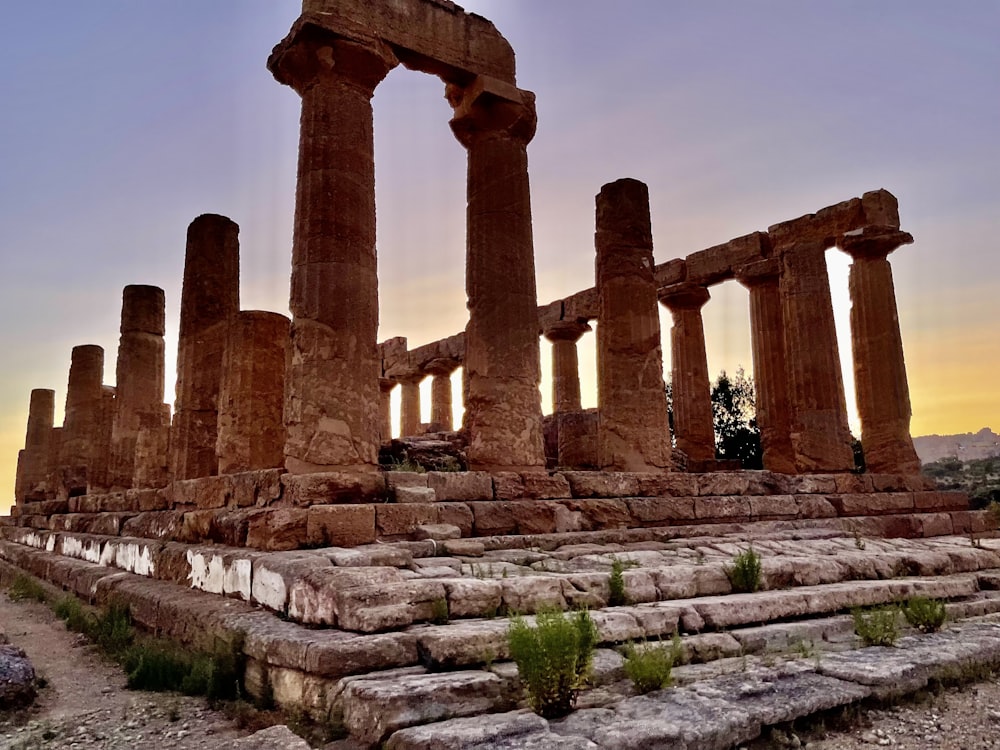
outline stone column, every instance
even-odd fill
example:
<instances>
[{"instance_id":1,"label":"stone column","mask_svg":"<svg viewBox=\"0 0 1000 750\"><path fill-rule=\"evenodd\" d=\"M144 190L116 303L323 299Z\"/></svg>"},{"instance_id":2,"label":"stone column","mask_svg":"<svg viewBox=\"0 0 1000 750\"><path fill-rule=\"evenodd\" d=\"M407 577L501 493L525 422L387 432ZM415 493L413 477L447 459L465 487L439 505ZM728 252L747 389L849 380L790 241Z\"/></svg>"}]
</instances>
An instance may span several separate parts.
<instances>
[{"instance_id":1,"label":"stone column","mask_svg":"<svg viewBox=\"0 0 1000 750\"><path fill-rule=\"evenodd\" d=\"M665 389L662 372L662 357L647 186L638 180L624 179L603 186L596 200L596 285L599 295L597 341L599 416L597 446L599 468L607 470L630 471L656 471L670 467L670 441Z\"/></svg>"},{"instance_id":2,"label":"stone column","mask_svg":"<svg viewBox=\"0 0 1000 750\"><path fill-rule=\"evenodd\" d=\"M112 434L116 411L116 387L103 385L102 390L102 397L97 429L93 447L89 475L87 494L102 494L107 492L111 489L112 451Z\"/></svg>"},{"instance_id":3,"label":"stone column","mask_svg":"<svg viewBox=\"0 0 1000 750\"><path fill-rule=\"evenodd\" d=\"M371 101L375 87L398 62L383 44L347 41L306 23L275 48L268 65L278 81L293 87L302 99L290 303L293 317L285 409L286 430L285 467L293 474L335 470L377 471L379 443L379 379L381 372L377 343L378 307L375 241L376 237L373 117Z\"/></svg>"},{"instance_id":4,"label":"stone column","mask_svg":"<svg viewBox=\"0 0 1000 750\"><path fill-rule=\"evenodd\" d=\"M670 311L672 316L671 341L672 387L674 424L677 447L687 455L689 460L704 465L715 460L715 440L710 382L701 308L708 302L710 295L707 288L693 283L683 282L659 289L659 299Z\"/></svg>"},{"instance_id":5,"label":"stone column","mask_svg":"<svg viewBox=\"0 0 1000 750\"><path fill-rule=\"evenodd\" d=\"M391 393L396 384L395 380L383 377L379 379L380 398L379 403L379 418L380 429L379 434L381 443L388 443L392 438L391 399Z\"/></svg>"},{"instance_id":6,"label":"stone column","mask_svg":"<svg viewBox=\"0 0 1000 750\"><path fill-rule=\"evenodd\" d=\"M133 486L140 489L159 488L164 487L169 481L169 468L168 464L171 408L169 404L162 404L158 412L145 412L140 415L139 425L136 440Z\"/></svg>"},{"instance_id":7,"label":"stone column","mask_svg":"<svg viewBox=\"0 0 1000 750\"><path fill-rule=\"evenodd\" d=\"M419 386L423 375L415 375L401 380L401 420L400 437L407 437L414 436L421 433L421 407Z\"/></svg>"},{"instance_id":8,"label":"stone column","mask_svg":"<svg viewBox=\"0 0 1000 750\"><path fill-rule=\"evenodd\" d=\"M47 389L32 389L30 396L24 451L18 466L15 498L17 503L44 499L48 482L47 469L54 418L54 407L55 391Z\"/></svg>"},{"instance_id":9,"label":"stone column","mask_svg":"<svg viewBox=\"0 0 1000 750\"><path fill-rule=\"evenodd\" d=\"M784 326L779 288L780 260L773 258L746 265L736 270L737 279L749 290L750 315L754 379L756 394L756 418L761 437L764 468L771 471L790 474L795 474L795 464L790 434L790 406L788 400L784 342Z\"/></svg>"},{"instance_id":10,"label":"stone column","mask_svg":"<svg viewBox=\"0 0 1000 750\"><path fill-rule=\"evenodd\" d=\"M132 488L135 462L136 440L143 414L154 414L159 417L164 397L164 367L165 298L163 290L154 286L131 285L124 288L116 372L116 397L111 449L111 485L114 490Z\"/></svg>"},{"instance_id":11,"label":"stone column","mask_svg":"<svg viewBox=\"0 0 1000 750\"><path fill-rule=\"evenodd\" d=\"M89 472L99 431L103 394L102 384L104 360L104 349L95 345L81 345L73 348L69 373L63 430L60 443L59 476L59 495L64 498L86 494Z\"/></svg>"},{"instance_id":12,"label":"stone column","mask_svg":"<svg viewBox=\"0 0 1000 750\"><path fill-rule=\"evenodd\" d=\"M534 95L510 85L480 76L464 90L450 85L446 95L456 111L450 127L468 153L467 258L467 290L469 314L464 362L466 382L464 427L469 441L467 452L470 468L484 470L531 470L544 468L540 380L540 352L527 155L527 145L535 133Z\"/></svg>"},{"instance_id":13,"label":"stone column","mask_svg":"<svg viewBox=\"0 0 1000 750\"><path fill-rule=\"evenodd\" d=\"M217 450L219 475L281 467L284 462L285 433L283 415L286 358L289 345L290 322L288 318L277 313L260 311L241 311L229 326L223 361L219 408Z\"/></svg>"},{"instance_id":14,"label":"stone column","mask_svg":"<svg viewBox=\"0 0 1000 750\"><path fill-rule=\"evenodd\" d=\"M851 435L849 428L825 253L825 242L798 242L780 248L782 267L780 290L785 331L786 364L791 411L791 438L797 473L814 473L849 471L854 467Z\"/></svg>"},{"instance_id":15,"label":"stone column","mask_svg":"<svg viewBox=\"0 0 1000 750\"><path fill-rule=\"evenodd\" d=\"M215 215L201 215L188 228L180 317L175 412L171 435L171 472L174 479L181 480L215 475L217 471L216 449L219 393L222 373L222 362L228 325L239 310L239 262L238 225L226 217Z\"/></svg>"},{"instance_id":16,"label":"stone column","mask_svg":"<svg viewBox=\"0 0 1000 750\"><path fill-rule=\"evenodd\" d=\"M431 400L431 415L429 432L449 432L453 430L453 407L451 375L461 365L458 361L446 358L440 358L431 361L424 366L424 372L432 375Z\"/></svg>"},{"instance_id":17,"label":"stone column","mask_svg":"<svg viewBox=\"0 0 1000 750\"><path fill-rule=\"evenodd\" d=\"M574 320L561 320L554 323L544 332L544 336L552 343L553 381L553 413L573 412L582 410L581 401L577 343L584 333L593 329L585 322Z\"/></svg>"},{"instance_id":18,"label":"stone column","mask_svg":"<svg viewBox=\"0 0 1000 750\"><path fill-rule=\"evenodd\" d=\"M59 426L52 429L50 436L48 457L46 463L46 484L45 499L54 499L61 495L61 459L63 427Z\"/></svg>"},{"instance_id":19,"label":"stone column","mask_svg":"<svg viewBox=\"0 0 1000 750\"><path fill-rule=\"evenodd\" d=\"M857 402L862 428L862 439L868 471L884 473L920 474L920 464L910 434L911 407L891 269L887 256L901 245L913 243L912 235L889 227L867 227L842 236L839 247L853 257L848 284L852 302L851 315L852 343Z\"/></svg>"}]
</instances>

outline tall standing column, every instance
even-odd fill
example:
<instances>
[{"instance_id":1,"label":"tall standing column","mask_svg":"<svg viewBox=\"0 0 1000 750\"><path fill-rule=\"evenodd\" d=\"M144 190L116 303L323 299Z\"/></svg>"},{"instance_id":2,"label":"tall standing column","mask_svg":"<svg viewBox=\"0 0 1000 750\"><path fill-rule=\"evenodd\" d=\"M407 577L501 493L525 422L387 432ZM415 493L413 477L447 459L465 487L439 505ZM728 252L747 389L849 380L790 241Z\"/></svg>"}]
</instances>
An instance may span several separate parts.
<instances>
[{"instance_id":1,"label":"tall standing column","mask_svg":"<svg viewBox=\"0 0 1000 750\"><path fill-rule=\"evenodd\" d=\"M424 367L424 371L432 375L430 432L445 432L453 430L453 407L451 375L461 364L454 359L440 358L431 361Z\"/></svg>"},{"instance_id":2,"label":"tall standing column","mask_svg":"<svg viewBox=\"0 0 1000 750\"><path fill-rule=\"evenodd\" d=\"M781 247L782 272L780 286L785 333L786 364L791 408L791 438L797 473L815 473L849 471L854 467L852 441L848 424L845 398L825 254L825 243L812 241Z\"/></svg>"},{"instance_id":3,"label":"tall standing column","mask_svg":"<svg viewBox=\"0 0 1000 750\"><path fill-rule=\"evenodd\" d=\"M108 492L111 487L112 449L112 435L116 409L116 387L104 385L102 389L102 397L94 443L92 447L87 494L102 494Z\"/></svg>"},{"instance_id":4,"label":"tall standing column","mask_svg":"<svg viewBox=\"0 0 1000 750\"><path fill-rule=\"evenodd\" d=\"M866 464L870 472L919 474L920 462L915 451L910 433L911 407L891 269L887 256L901 245L912 243L912 235L889 227L867 227L842 236L839 247L853 257L848 284L852 302L851 321L855 384Z\"/></svg>"},{"instance_id":5,"label":"tall standing column","mask_svg":"<svg viewBox=\"0 0 1000 750\"><path fill-rule=\"evenodd\" d=\"M670 439L664 383L656 286L653 274L652 238L647 187L644 183L631 179L623 179L603 186L596 200L596 284L599 298L597 340L599 414L597 444L599 468L608 470L629 471L654 471L666 469L670 464Z\"/></svg>"},{"instance_id":6,"label":"tall standing column","mask_svg":"<svg viewBox=\"0 0 1000 750\"><path fill-rule=\"evenodd\" d=\"M401 406L400 410L401 432L401 437L408 437L420 434L421 430L421 416L420 383L422 379L422 375L415 375L401 380Z\"/></svg>"},{"instance_id":7,"label":"tall standing column","mask_svg":"<svg viewBox=\"0 0 1000 750\"><path fill-rule=\"evenodd\" d=\"M59 475L60 497L70 497L86 494L90 467L99 433L103 394L102 384L104 361L104 349L96 345L81 345L73 347L68 382L64 422L60 444Z\"/></svg>"},{"instance_id":8,"label":"tall standing column","mask_svg":"<svg viewBox=\"0 0 1000 750\"><path fill-rule=\"evenodd\" d=\"M561 320L554 323L543 333L552 344L553 380L553 412L558 413L580 411L582 407L581 398L577 343L586 332L592 330L587 323L575 320Z\"/></svg>"},{"instance_id":9,"label":"tall standing column","mask_svg":"<svg viewBox=\"0 0 1000 750\"><path fill-rule=\"evenodd\" d=\"M376 234L373 118L371 100L376 86L398 62L382 43L365 44L344 40L305 23L277 46L268 63L277 80L294 88L302 100L290 302L292 315L291 344L285 396L285 467L292 473L338 470L377 471L379 440L379 383L381 365L377 347L378 295L375 244Z\"/></svg>"},{"instance_id":10,"label":"tall standing column","mask_svg":"<svg viewBox=\"0 0 1000 750\"><path fill-rule=\"evenodd\" d=\"M164 398L164 363L165 301L163 289L153 286L131 285L124 288L116 372L116 389L115 410L112 430L111 483L113 489L126 489L132 487L135 464L136 440L143 414L154 414L159 418Z\"/></svg>"},{"instance_id":11,"label":"tall standing column","mask_svg":"<svg viewBox=\"0 0 1000 750\"><path fill-rule=\"evenodd\" d=\"M784 326L779 288L780 261L774 258L746 265L736 270L737 279L749 290L750 317L754 380L756 395L756 419L761 435L764 468L775 472L795 474L795 464L790 434L790 410L787 385L784 343Z\"/></svg>"},{"instance_id":12,"label":"tall standing column","mask_svg":"<svg viewBox=\"0 0 1000 750\"><path fill-rule=\"evenodd\" d=\"M391 398L391 393L396 384L395 380L383 377L379 379L379 435L381 443L386 443L390 441L392 437Z\"/></svg>"},{"instance_id":13,"label":"tall standing column","mask_svg":"<svg viewBox=\"0 0 1000 750\"><path fill-rule=\"evenodd\" d=\"M54 420L54 409L55 391L47 389L32 389L30 396L24 451L18 469L15 498L19 504L27 500L44 500L47 484L47 465Z\"/></svg>"},{"instance_id":14,"label":"tall standing column","mask_svg":"<svg viewBox=\"0 0 1000 750\"><path fill-rule=\"evenodd\" d=\"M670 311L672 316L671 341L672 384L674 424L677 446L692 461L706 464L715 460L715 439L711 398L711 389L701 308L708 302L710 295L707 288L693 283L683 282L659 290L659 299Z\"/></svg>"},{"instance_id":15,"label":"tall standing column","mask_svg":"<svg viewBox=\"0 0 1000 750\"><path fill-rule=\"evenodd\" d=\"M216 453L218 406L222 374L222 365L228 326L239 311L239 262L238 225L226 217L208 214L197 217L188 228L180 314L175 411L171 435L171 469L173 478L179 480L217 475Z\"/></svg>"},{"instance_id":16,"label":"tall standing column","mask_svg":"<svg viewBox=\"0 0 1000 750\"><path fill-rule=\"evenodd\" d=\"M465 90L450 85L447 94L456 112L450 126L468 153L467 259L466 276L469 315L464 363L466 381L464 426L469 440L467 451L470 468L499 470L540 469L545 466L540 392L540 352L527 155L527 145L534 135L536 122L533 93L480 76Z\"/></svg>"}]
</instances>

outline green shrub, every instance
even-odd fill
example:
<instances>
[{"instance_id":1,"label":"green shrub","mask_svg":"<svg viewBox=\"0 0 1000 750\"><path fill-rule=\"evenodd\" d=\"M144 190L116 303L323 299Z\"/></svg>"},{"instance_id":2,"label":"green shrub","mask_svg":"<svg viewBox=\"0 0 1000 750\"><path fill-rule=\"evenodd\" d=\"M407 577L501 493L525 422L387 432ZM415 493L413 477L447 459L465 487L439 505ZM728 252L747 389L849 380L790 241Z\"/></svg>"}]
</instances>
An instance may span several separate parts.
<instances>
[{"instance_id":1,"label":"green shrub","mask_svg":"<svg viewBox=\"0 0 1000 750\"><path fill-rule=\"evenodd\" d=\"M858 608L852 611L855 632L867 646L893 646L899 637L898 620L899 608L895 605L885 605L866 610Z\"/></svg>"},{"instance_id":2,"label":"green shrub","mask_svg":"<svg viewBox=\"0 0 1000 750\"><path fill-rule=\"evenodd\" d=\"M624 671L631 680L639 693L644 694L667 687L672 683L671 675L674 664L682 658L682 648L680 639L676 634L670 646L663 644L652 645L644 643L639 647L631 643L625 647Z\"/></svg>"},{"instance_id":3,"label":"green shrub","mask_svg":"<svg viewBox=\"0 0 1000 750\"><path fill-rule=\"evenodd\" d=\"M92 627L93 617L85 612L79 600L74 595L66 595L59 599L55 604L53 608L57 617L64 621L67 629L75 632L88 634Z\"/></svg>"},{"instance_id":4,"label":"green shrub","mask_svg":"<svg viewBox=\"0 0 1000 750\"><path fill-rule=\"evenodd\" d=\"M902 611L908 623L922 632L929 633L938 631L945 621L946 617L945 605L943 601L920 596L909 599L903 606Z\"/></svg>"},{"instance_id":5,"label":"green shrub","mask_svg":"<svg viewBox=\"0 0 1000 750\"><path fill-rule=\"evenodd\" d=\"M508 642L511 655L518 667L519 676L527 691L529 704L533 711L546 718L563 716L570 712L579 690L586 681L597 640L596 628L586 610L567 615L558 611L548 611L537 613L533 627L521 616L514 617L508 629Z\"/></svg>"},{"instance_id":6,"label":"green shrub","mask_svg":"<svg viewBox=\"0 0 1000 750\"><path fill-rule=\"evenodd\" d=\"M750 593L758 591L761 585L761 558L750 545L747 550L739 553L733 559L732 565L724 568L734 591L740 593Z\"/></svg>"},{"instance_id":7,"label":"green shrub","mask_svg":"<svg viewBox=\"0 0 1000 750\"><path fill-rule=\"evenodd\" d=\"M625 561L616 558L612 560L611 571L609 579L609 597L608 602L609 606L620 606L627 605L629 601L626 591L623 575L624 570L631 566Z\"/></svg>"},{"instance_id":8,"label":"green shrub","mask_svg":"<svg viewBox=\"0 0 1000 750\"><path fill-rule=\"evenodd\" d=\"M34 600L43 603L48 602L48 595L45 589L39 581L32 577L22 573L18 573L8 589L8 596L13 601Z\"/></svg>"},{"instance_id":9,"label":"green shrub","mask_svg":"<svg viewBox=\"0 0 1000 750\"><path fill-rule=\"evenodd\" d=\"M87 635L107 654L114 658L124 653L133 642L135 634L128 605L119 601L113 601L92 620L91 628Z\"/></svg>"},{"instance_id":10,"label":"green shrub","mask_svg":"<svg viewBox=\"0 0 1000 750\"><path fill-rule=\"evenodd\" d=\"M449 607L447 599L443 598L434 599L431 603L431 616L430 621L435 624L440 625L444 625L448 624L450 617Z\"/></svg>"}]
</instances>

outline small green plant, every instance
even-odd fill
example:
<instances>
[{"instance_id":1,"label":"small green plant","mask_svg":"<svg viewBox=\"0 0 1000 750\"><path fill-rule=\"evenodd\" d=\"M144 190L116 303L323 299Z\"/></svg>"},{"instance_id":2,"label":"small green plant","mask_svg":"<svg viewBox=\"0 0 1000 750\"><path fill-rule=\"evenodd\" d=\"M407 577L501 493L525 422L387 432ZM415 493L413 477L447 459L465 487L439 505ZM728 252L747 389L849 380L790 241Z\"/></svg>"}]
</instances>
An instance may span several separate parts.
<instances>
[{"instance_id":1,"label":"small green plant","mask_svg":"<svg viewBox=\"0 0 1000 750\"><path fill-rule=\"evenodd\" d=\"M450 617L449 608L447 600L444 597L435 599L431 603L431 616L430 620L433 624L440 625L444 625L448 624Z\"/></svg>"},{"instance_id":2,"label":"small green plant","mask_svg":"<svg viewBox=\"0 0 1000 750\"><path fill-rule=\"evenodd\" d=\"M124 653L132 643L135 637L128 605L119 601L113 601L94 618L88 636L105 652L114 658Z\"/></svg>"},{"instance_id":3,"label":"small green plant","mask_svg":"<svg viewBox=\"0 0 1000 750\"><path fill-rule=\"evenodd\" d=\"M25 574L17 574L8 590L8 596L13 601L17 601L32 600L44 603L48 601L48 595L45 589L39 581L32 577Z\"/></svg>"},{"instance_id":4,"label":"small green plant","mask_svg":"<svg viewBox=\"0 0 1000 750\"><path fill-rule=\"evenodd\" d=\"M507 634L510 653L517 665L520 678L527 691L529 704L533 711L546 718L554 718L568 714L572 709L579 690L586 682L597 638L596 629L587 610L580 611L567 615L559 611L546 611L536 614L534 627L521 616L515 616L510 623Z\"/></svg>"},{"instance_id":5,"label":"small green plant","mask_svg":"<svg viewBox=\"0 0 1000 750\"><path fill-rule=\"evenodd\" d=\"M406 459L394 460L386 466L387 470L391 472L410 472L422 474L426 472L425 468L418 463L408 458Z\"/></svg>"},{"instance_id":6,"label":"small green plant","mask_svg":"<svg viewBox=\"0 0 1000 750\"><path fill-rule=\"evenodd\" d=\"M860 637L866 646L893 646L899 637L898 621L899 609L897 605L885 605L865 610L856 607L852 612L855 633Z\"/></svg>"},{"instance_id":7,"label":"small green plant","mask_svg":"<svg viewBox=\"0 0 1000 750\"><path fill-rule=\"evenodd\" d=\"M611 565L611 571L609 579L609 597L608 602L609 606L621 606L629 604L629 599L627 595L623 573L627 569L635 566L634 562L613 558Z\"/></svg>"},{"instance_id":8,"label":"small green plant","mask_svg":"<svg viewBox=\"0 0 1000 750\"><path fill-rule=\"evenodd\" d=\"M794 649L800 658L810 658L816 655L814 642L803 639L797 640L794 645Z\"/></svg>"},{"instance_id":9,"label":"small green plant","mask_svg":"<svg viewBox=\"0 0 1000 750\"><path fill-rule=\"evenodd\" d=\"M644 694L667 687L672 683L672 669L675 663L680 660L683 652L680 638L675 634L671 645L642 643L639 647L632 643L627 644L624 651L624 670L640 694Z\"/></svg>"},{"instance_id":10,"label":"small green plant","mask_svg":"<svg viewBox=\"0 0 1000 750\"><path fill-rule=\"evenodd\" d=\"M733 557L732 565L724 567L724 569L734 591L740 593L751 593L759 590L761 583L761 558L751 546Z\"/></svg>"},{"instance_id":11,"label":"small green plant","mask_svg":"<svg viewBox=\"0 0 1000 750\"><path fill-rule=\"evenodd\" d=\"M946 611L944 601L918 596L913 597L903 604L902 611L908 623L923 633L929 633L938 631L944 623L946 618Z\"/></svg>"}]
</instances>

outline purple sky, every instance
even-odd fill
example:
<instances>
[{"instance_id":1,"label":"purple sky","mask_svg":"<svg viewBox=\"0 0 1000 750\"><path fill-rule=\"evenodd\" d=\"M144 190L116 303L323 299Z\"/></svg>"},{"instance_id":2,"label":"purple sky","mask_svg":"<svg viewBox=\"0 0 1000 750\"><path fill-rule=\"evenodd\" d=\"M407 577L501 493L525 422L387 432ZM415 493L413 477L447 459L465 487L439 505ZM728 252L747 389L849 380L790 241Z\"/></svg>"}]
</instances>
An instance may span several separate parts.
<instances>
[{"instance_id":1,"label":"purple sky","mask_svg":"<svg viewBox=\"0 0 1000 750\"><path fill-rule=\"evenodd\" d=\"M650 186L656 259L660 263L883 186L898 196L903 226L917 241L892 257L914 409L914 434L973 431L1000 423L1000 397L992 382L1000 362L995 300L1000 296L1000 143L995 135L1000 116L1000 4L979 2L711 2L551 0L467 0L464 7L492 19L517 52L519 85L538 94L539 131L529 150L539 294L542 303L593 284L593 199L602 184L628 175ZM106 382L113 383L121 287L132 282L160 285L168 296L168 400L171 396L185 226L200 212L225 213L241 225L243 307L286 311L297 140L298 98L265 70L266 56L299 13L295 0L51 1L5 7L0 52L0 320L0 487L12 487L15 453L22 444L30 388L56 388L60 420L71 346L93 342L106 347ZM415 346L464 327L464 152L447 128L450 112L438 80L401 69L391 74L375 94L382 336L406 335ZM745 291L733 283L716 289L705 314L712 372L750 365ZM843 299L845 256L830 252L837 300ZM592 345L582 347L584 386L592 382Z\"/></svg>"}]
</instances>

